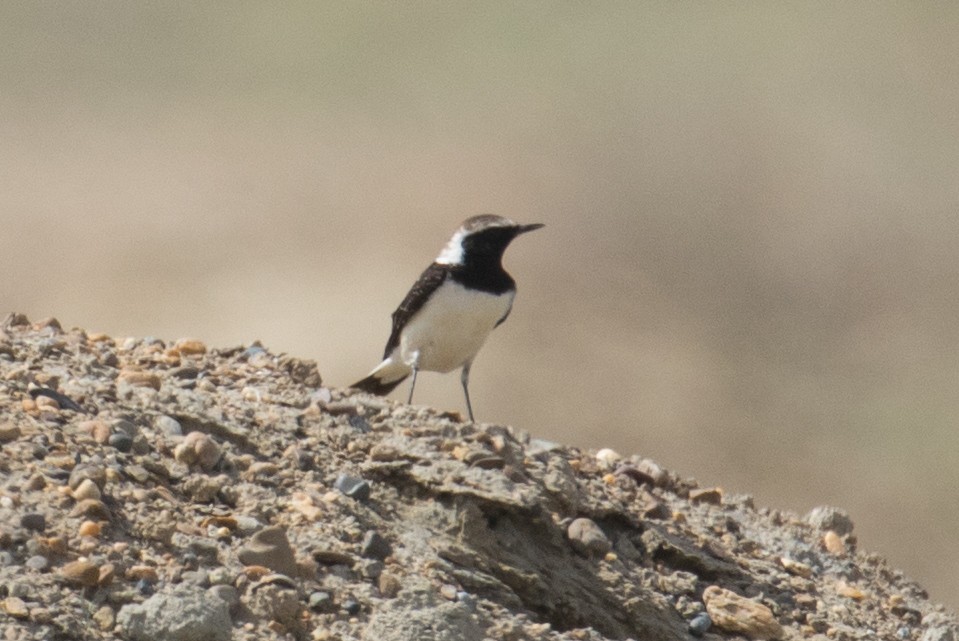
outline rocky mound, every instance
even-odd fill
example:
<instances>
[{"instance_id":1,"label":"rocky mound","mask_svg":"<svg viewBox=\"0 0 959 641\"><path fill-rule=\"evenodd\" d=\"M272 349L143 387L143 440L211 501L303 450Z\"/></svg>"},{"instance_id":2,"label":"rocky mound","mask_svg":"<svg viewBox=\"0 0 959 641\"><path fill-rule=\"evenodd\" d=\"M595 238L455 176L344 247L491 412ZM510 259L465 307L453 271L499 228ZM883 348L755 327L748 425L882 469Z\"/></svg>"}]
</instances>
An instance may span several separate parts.
<instances>
[{"instance_id":1,"label":"rocky mound","mask_svg":"<svg viewBox=\"0 0 959 641\"><path fill-rule=\"evenodd\" d=\"M514 427L465 423L457 416L323 387L315 364L254 346L212 350L193 340L117 339L76 329L65 333L53 318L33 324L15 313L0 328L0 627L3 639L121 639L163 641L254 639L474 641L732 638L912 639L955 641L959 629L951 616L881 558L857 551L852 522L842 511L823 507L802 519L677 477L649 460L605 450L582 451L537 439Z\"/></svg>"}]
</instances>

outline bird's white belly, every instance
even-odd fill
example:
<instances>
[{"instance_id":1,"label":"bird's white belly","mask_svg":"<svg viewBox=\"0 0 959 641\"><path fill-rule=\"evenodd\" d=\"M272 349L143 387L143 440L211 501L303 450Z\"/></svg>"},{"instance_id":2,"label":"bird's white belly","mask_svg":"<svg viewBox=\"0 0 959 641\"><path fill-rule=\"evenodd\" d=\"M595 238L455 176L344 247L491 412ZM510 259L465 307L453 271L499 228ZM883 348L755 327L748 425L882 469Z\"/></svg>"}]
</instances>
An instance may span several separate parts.
<instances>
[{"instance_id":1,"label":"bird's white belly","mask_svg":"<svg viewBox=\"0 0 959 641\"><path fill-rule=\"evenodd\" d=\"M473 359L498 321L509 312L515 292L498 295L467 289L454 281L446 281L410 320L401 334L400 343L401 357L404 362L419 369L445 373L460 367Z\"/></svg>"}]
</instances>

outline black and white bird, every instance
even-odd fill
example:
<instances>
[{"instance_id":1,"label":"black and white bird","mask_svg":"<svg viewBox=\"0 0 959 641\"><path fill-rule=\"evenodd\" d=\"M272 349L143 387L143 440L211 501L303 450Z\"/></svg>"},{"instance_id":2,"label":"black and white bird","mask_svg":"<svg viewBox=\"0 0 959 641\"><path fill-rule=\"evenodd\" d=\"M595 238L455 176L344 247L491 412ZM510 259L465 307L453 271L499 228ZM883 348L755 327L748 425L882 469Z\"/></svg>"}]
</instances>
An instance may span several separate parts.
<instances>
[{"instance_id":1,"label":"black and white bird","mask_svg":"<svg viewBox=\"0 0 959 641\"><path fill-rule=\"evenodd\" d=\"M515 280L502 268L502 257L510 242L521 234L541 228L542 224L518 224L506 218L493 215L480 215L465 220L434 261L421 275L392 316L392 331L387 342L382 362L365 378L350 386L377 395L386 395L412 374L408 403L412 402L417 373L421 370L445 373L461 367L461 379L470 420L475 421L468 390L470 368L478 352L493 329L505 321L510 312L516 291Z\"/></svg>"}]
</instances>

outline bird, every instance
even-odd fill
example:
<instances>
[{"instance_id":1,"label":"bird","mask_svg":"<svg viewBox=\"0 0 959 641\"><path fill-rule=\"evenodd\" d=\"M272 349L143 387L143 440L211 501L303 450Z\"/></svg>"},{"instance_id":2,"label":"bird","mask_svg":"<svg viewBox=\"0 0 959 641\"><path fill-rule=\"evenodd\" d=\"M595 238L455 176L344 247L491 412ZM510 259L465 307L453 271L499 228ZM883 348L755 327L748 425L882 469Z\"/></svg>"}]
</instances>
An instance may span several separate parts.
<instances>
[{"instance_id":1,"label":"bird","mask_svg":"<svg viewBox=\"0 0 959 641\"><path fill-rule=\"evenodd\" d=\"M470 370L476 356L491 332L509 317L516 291L515 281L502 267L502 257L507 247L517 236L541 228L543 224L520 224L501 216L486 214L467 218L456 231L430 266L426 268L392 315L392 330L386 345L382 362L367 376L350 387L377 395L386 395L412 374L407 404L412 402L418 372L422 370L447 373L461 367L461 381L470 422L475 422L469 391Z\"/></svg>"}]
</instances>

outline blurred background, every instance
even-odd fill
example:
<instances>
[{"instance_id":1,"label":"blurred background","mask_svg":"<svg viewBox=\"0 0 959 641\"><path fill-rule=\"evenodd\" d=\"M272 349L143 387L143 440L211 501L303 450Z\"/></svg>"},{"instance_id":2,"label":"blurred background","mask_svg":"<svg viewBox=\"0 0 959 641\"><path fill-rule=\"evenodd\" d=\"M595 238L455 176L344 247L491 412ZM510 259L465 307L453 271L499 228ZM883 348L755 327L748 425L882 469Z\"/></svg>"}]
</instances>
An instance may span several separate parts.
<instances>
[{"instance_id":1,"label":"blurred background","mask_svg":"<svg viewBox=\"0 0 959 641\"><path fill-rule=\"evenodd\" d=\"M803 512L825 503L849 510L864 549L882 553L954 609L959 603L959 102L959 3L681 3L669 2L258 3L3 2L0 8L0 308L120 336L197 337L217 347L262 340L269 348L317 360L328 385L349 385L378 363L395 306L465 216L489 212L548 226L515 242L505 259L520 288L511 319L494 333L472 369L473 403L481 420L515 424L545 439L648 456L701 483L755 495L758 504ZM461 411L458 375L420 377L416 402Z\"/></svg>"}]
</instances>

